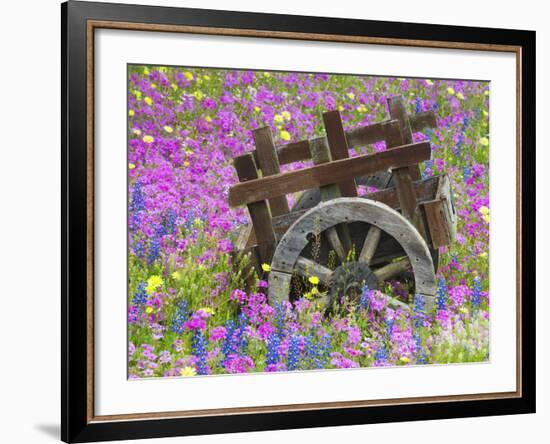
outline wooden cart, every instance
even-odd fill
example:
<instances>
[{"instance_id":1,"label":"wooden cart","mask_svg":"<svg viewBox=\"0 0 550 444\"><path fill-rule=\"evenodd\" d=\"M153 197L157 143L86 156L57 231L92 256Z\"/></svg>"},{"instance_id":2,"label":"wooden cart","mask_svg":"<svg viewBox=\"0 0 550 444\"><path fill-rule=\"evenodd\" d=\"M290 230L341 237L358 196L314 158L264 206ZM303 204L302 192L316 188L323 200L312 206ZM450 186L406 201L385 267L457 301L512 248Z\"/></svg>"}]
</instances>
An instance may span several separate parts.
<instances>
[{"instance_id":1,"label":"wooden cart","mask_svg":"<svg viewBox=\"0 0 550 444\"><path fill-rule=\"evenodd\" d=\"M261 264L270 264L268 298L270 303L295 297L309 277L319 278L322 297L318 300L328 308L343 296L358 297L365 285L376 290L387 279L414 280L414 293L425 297L427 311L433 306L437 287L435 278L438 262L438 249L454 240L456 232L456 216L450 179L444 174L421 180L419 164L431 158L430 142L413 143L412 134L436 126L435 115L430 111L407 116L402 96L387 99L391 119L345 132L338 110L322 114L327 136L275 147L269 127L260 128L253 131L256 150L235 158L234 163L240 182L229 189L229 202L231 206L247 205L252 224L241 228L235 248L251 254L254 267L262 274ZM387 149L377 153L349 157L349 150L373 144L378 141L385 141ZM280 165L309 159L314 160L312 167L281 173ZM376 187L377 191L358 198L357 185ZM291 209L288 204L287 194L303 192ZM408 307L403 301L392 299L392 303Z\"/></svg>"}]
</instances>

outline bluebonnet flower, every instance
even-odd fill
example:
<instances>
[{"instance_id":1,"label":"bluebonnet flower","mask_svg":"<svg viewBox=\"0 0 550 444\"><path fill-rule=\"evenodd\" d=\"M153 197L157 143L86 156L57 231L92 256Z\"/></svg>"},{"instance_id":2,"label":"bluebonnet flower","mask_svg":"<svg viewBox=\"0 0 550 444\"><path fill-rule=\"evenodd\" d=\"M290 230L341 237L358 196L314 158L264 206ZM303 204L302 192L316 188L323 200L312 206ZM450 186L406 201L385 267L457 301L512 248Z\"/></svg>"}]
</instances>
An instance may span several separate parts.
<instances>
[{"instance_id":1,"label":"bluebonnet flower","mask_svg":"<svg viewBox=\"0 0 550 444\"><path fill-rule=\"evenodd\" d=\"M133 249L134 253L139 259L143 259L145 254L145 245L143 240L141 239L134 244Z\"/></svg>"},{"instance_id":2,"label":"bluebonnet flower","mask_svg":"<svg viewBox=\"0 0 550 444\"><path fill-rule=\"evenodd\" d=\"M324 368L330 356L331 348L330 335L325 335L319 340L315 341L315 336L312 334L310 334L305 337L305 357L313 364L314 368L320 369Z\"/></svg>"},{"instance_id":3,"label":"bluebonnet flower","mask_svg":"<svg viewBox=\"0 0 550 444\"><path fill-rule=\"evenodd\" d=\"M193 355L197 358L196 365L197 373L200 375L204 375L208 374L207 357L207 350L206 352L207 341L203 334L201 330L196 330L193 336L192 341L192 351Z\"/></svg>"},{"instance_id":4,"label":"bluebonnet flower","mask_svg":"<svg viewBox=\"0 0 550 444\"><path fill-rule=\"evenodd\" d=\"M147 261L148 266L151 266L160 256L161 242L163 237L166 233L165 227L160 223L156 228L155 233L149 244L149 250L148 254Z\"/></svg>"},{"instance_id":5,"label":"bluebonnet flower","mask_svg":"<svg viewBox=\"0 0 550 444\"><path fill-rule=\"evenodd\" d=\"M472 174L471 167L470 165L465 165L463 169L463 180L466 181L470 178Z\"/></svg>"},{"instance_id":6,"label":"bluebonnet flower","mask_svg":"<svg viewBox=\"0 0 550 444\"><path fill-rule=\"evenodd\" d=\"M415 113L420 113L422 110L422 100L418 97L417 96L415 103Z\"/></svg>"},{"instance_id":7,"label":"bluebonnet flower","mask_svg":"<svg viewBox=\"0 0 550 444\"><path fill-rule=\"evenodd\" d=\"M480 278L476 276L474 279L473 285L472 300L472 304L475 308L479 308L481 304L481 282Z\"/></svg>"},{"instance_id":8,"label":"bluebonnet flower","mask_svg":"<svg viewBox=\"0 0 550 444\"><path fill-rule=\"evenodd\" d=\"M236 351L235 337L235 333L236 327L235 322L231 319L226 322L225 326L226 330L226 334L225 339L222 345L222 353L223 357L221 361L222 366L228 357Z\"/></svg>"},{"instance_id":9,"label":"bluebonnet flower","mask_svg":"<svg viewBox=\"0 0 550 444\"><path fill-rule=\"evenodd\" d=\"M145 195L142 190L142 186L141 181L138 180L134 186L133 190L132 197L130 204L130 222L131 228L136 228L140 226L141 220L141 216L144 209L145 211Z\"/></svg>"},{"instance_id":10,"label":"bluebonnet flower","mask_svg":"<svg viewBox=\"0 0 550 444\"><path fill-rule=\"evenodd\" d=\"M146 290L147 284L142 282L140 282L134 294L133 299L133 303L138 309L142 309L143 305L147 302L147 294Z\"/></svg>"},{"instance_id":11,"label":"bluebonnet flower","mask_svg":"<svg viewBox=\"0 0 550 444\"><path fill-rule=\"evenodd\" d=\"M358 307L359 305L359 309L366 310L367 310L369 305L370 299L370 291L367 285L366 284L363 288L362 293L360 297Z\"/></svg>"},{"instance_id":12,"label":"bluebonnet flower","mask_svg":"<svg viewBox=\"0 0 550 444\"><path fill-rule=\"evenodd\" d=\"M278 301L276 304L275 308L276 314L276 328L277 334L279 335L279 339L283 337L284 330L285 316L285 310L282 302Z\"/></svg>"},{"instance_id":13,"label":"bluebonnet flower","mask_svg":"<svg viewBox=\"0 0 550 444\"><path fill-rule=\"evenodd\" d=\"M163 219L163 226L166 234L174 234L176 227L177 214L175 210L171 208L169 209L168 209Z\"/></svg>"},{"instance_id":14,"label":"bluebonnet flower","mask_svg":"<svg viewBox=\"0 0 550 444\"><path fill-rule=\"evenodd\" d=\"M437 299L436 304L437 302L437 307L439 310L443 310L446 308L447 298L447 287L443 278L440 278L439 283L438 281Z\"/></svg>"},{"instance_id":15,"label":"bluebonnet flower","mask_svg":"<svg viewBox=\"0 0 550 444\"><path fill-rule=\"evenodd\" d=\"M426 354L422 346L421 337L418 331L415 331L413 336L415 340L416 348L416 360L418 364L425 364L426 362Z\"/></svg>"},{"instance_id":16,"label":"bluebonnet flower","mask_svg":"<svg viewBox=\"0 0 550 444\"><path fill-rule=\"evenodd\" d=\"M424 316L425 304L425 300L422 295L416 294L414 298L413 313L414 322L415 328L420 328L422 325Z\"/></svg>"},{"instance_id":17,"label":"bluebonnet flower","mask_svg":"<svg viewBox=\"0 0 550 444\"><path fill-rule=\"evenodd\" d=\"M288 351L287 362L287 369L290 371L296 370L297 368L300 356L299 344L300 342L300 335L292 335L290 338Z\"/></svg>"},{"instance_id":18,"label":"bluebonnet flower","mask_svg":"<svg viewBox=\"0 0 550 444\"><path fill-rule=\"evenodd\" d=\"M235 345L240 355L244 355L245 353L248 342L245 334L245 330L248 323L247 315L243 312L241 312L238 317L238 328L235 335Z\"/></svg>"},{"instance_id":19,"label":"bluebonnet flower","mask_svg":"<svg viewBox=\"0 0 550 444\"><path fill-rule=\"evenodd\" d=\"M386 363L388 360L388 353L386 348L384 344L381 344L376 351L374 356L376 361L379 363Z\"/></svg>"},{"instance_id":20,"label":"bluebonnet flower","mask_svg":"<svg viewBox=\"0 0 550 444\"><path fill-rule=\"evenodd\" d=\"M279 359L279 353L280 339L277 334L273 333L268 337L267 344L266 365L274 365L278 363Z\"/></svg>"},{"instance_id":21,"label":"bluebonnet flower","mask_svg":"<svg viewBox=\"0 0 550 444\"><path fill-rule=\"evenodd\" d=\"M181 300L177 305L176 312L172 318L171 327L171 331L178 334L182 334L184 331L184 324L187 320L189 316L188 309L188 304L187 300Z\"/></svg>"}]
</instances>

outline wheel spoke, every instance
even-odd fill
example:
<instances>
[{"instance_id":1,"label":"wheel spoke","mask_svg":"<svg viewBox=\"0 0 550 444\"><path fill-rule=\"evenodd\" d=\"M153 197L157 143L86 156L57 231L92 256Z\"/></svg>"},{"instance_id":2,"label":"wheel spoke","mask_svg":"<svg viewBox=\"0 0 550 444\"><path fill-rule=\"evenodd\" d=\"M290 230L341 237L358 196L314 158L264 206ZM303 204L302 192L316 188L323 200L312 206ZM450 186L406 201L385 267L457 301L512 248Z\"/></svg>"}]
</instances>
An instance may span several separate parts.
<instances>
[{"instance_id":1,"label":"wheel spoke","mask_svg":"<svg viewBox=\"0 0 550 444\"><path fill-rule=\"evenodd\" d=\"M346 252L344 247L338 235L337 227L329 227L325 232L331 246L336 253L340 260L343 262L346 260Z\"/></svg>"},{"instance_id":2,"label":"wheel spoke","mask_svg":"<svg viewBox=\"0 0 550 444\"><path fill-rule=\"evenodd\" d=\"M312 276L318 277L320 282L324 284L328 284L330 280L332 274L332 270L324 266L302 256L298 257L298 258L294 267L294 271L298 274L306 278L306 279Z\"/></svg>"},{"instance_id":3,"label":"wheel spoke","mask_svg":"<svg viewBox=\"0 0 550 444\"><path fill-rule=\"evenodd\" d=\"M374 274L377 278L379 282L382 282L392 278L408 270L410 266L410 260L406 257L395 262L393 262L375 270L374 269Z\"/></svg>"},{"instance_id":4,"label":"wheel spoke","mask_svg":"<svg viewBox=\"0 0 550 444\"><path fill-rule=\"evenodd\" d=\"M364 263L370 265L379 243L381 236L381 230L377 227L371 225L365 240L359 257L359 261Z\"/></svg>"}]
</instances>

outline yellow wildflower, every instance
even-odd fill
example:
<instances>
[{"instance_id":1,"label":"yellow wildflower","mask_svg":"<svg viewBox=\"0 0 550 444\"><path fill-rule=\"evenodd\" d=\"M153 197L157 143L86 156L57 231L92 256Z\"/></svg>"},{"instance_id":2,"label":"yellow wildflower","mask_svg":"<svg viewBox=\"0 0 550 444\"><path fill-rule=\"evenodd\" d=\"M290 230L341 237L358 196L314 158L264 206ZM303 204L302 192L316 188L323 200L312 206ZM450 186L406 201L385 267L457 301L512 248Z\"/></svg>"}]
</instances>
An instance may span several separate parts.
<instances>
[{"instance_id":1,"label":"yellow wildflower","mask_svg":"<svg viewBox=\"0 0 550 444\"><path fill-rule=\"evenodd\" d=\"M318 285L319 283L319 278L316 276L312 276L308 278L309 282L313 285Z\"/></svg>"},{"instance_id":2,"label":"yellow wildflower","mask_svg":"<svg viewBox=\"0 0 550 444\"><path fill-rule=\"evenodd\" d=\"M180 375L186 377L190 376L194 376L196 375L196 371L194 367L188 366L186 366L182 368L180 372Z\"/></svg>"},{"instance_id":3,"label":"yellow wildflower","mask_svg":"<svg viewBox=\"0 0 550 444\"><path fill-rule=\"evenodd\" d=\"M427 85L431 85L430 86L434 84L432 80L428 79L425 80L425 81Z\"/></svg>"},{"instance_id":4,"label":"yellow wildflower","mask_svg":"<svg viewBox=\"0 0 550 444\"><path fill-rule=\"evenodd\" d=\"M128 115L131 116L129 117L134 116L135 112L133 109L130 109L128 113Z\"/></svg>"},{"instance_id":5,"label":"yellow wildflower","mask_svg":"<svg viewBox=\"0 0 550 444\"><path fill-rule=\"evenodd\" d=\"M196 99L201 101L204 96L204 94L199 90L197 91L193 94Z\"/></svg>"},{"instance_id":6,"label":"yellow wildflower","mask_svg":"<svg viewBox=\"0 0 550 444\"><path fill-rule=\"evenodd\" d=\"M289 131L283 130L281 132L280 130L280 135L281 139L285 141L289 141L291 138Z\"/></svg>"},{"instance_id":7,"label":"yellow wildflower","mask_svg":"<svg viewBox=\"0 0 550 444\"><path fill-rule=\"evenodd\" d=\"M205 74L204 76L203 74L203 79L207 81L210 80L210 76L209 76Z\"/></svg>"},{"instance_id":8,"label":"yellow wildflower","mask_svg":"<svg viewBox=\"0 0 550 444\"><path fill-rule=\"evenodd\" d=\"M350 92L346 94L348 98L352 100L355 99L355 94L352 92Z\"/></svg>"},{"instance_id":9,"label":"yellow wildflower","mask_svg":"<svg viewBox=\"0 0 550 444\"><path fill-rule=\"evenodd\" d=\"M141 100L142 95L141 91L137 90L134 90L134 94L135 96L138 101Z\"/></svg>"},{"instance_id":10,"label":"yellow wildflower","mask_svg":"<svg viewBox=\"0 0 550 444\"><path fill-rule=\"evenodd\" d=\"M198 84L202 84L203 83L203 79L199 77L198 77L196 81L197 81Z\"/></svg>"},{"instance_id":11,"label":"yellow wildflower","mask_svg":"<svg viewBox=\"0 0 550 444\"><path fill-rule=\"evenodd\" d=\"M489 139L486 137L482 137L479 139L479 143L484 146L488 146L489 144Z\"/></svg>"},{"instance_id":12,"label":"yellow wildflower","mask_svg":"<svg viewBox=\"0 0 550 444\"><path fill-rule=\"evenodd\" d=\"M484 221L488 224L490 223L490 215L486 214L488 215L483 215L482 217Z\"/></svg>"},{"instance_id":13,"label":"yellow wildflower","mask_svg":"<svg viewBox=\"0 0 550 444\"><path fill-rule=\"evenodd\" d=\"M184 74L186 78L190 81L194 78L192 73L190 72L185 72Z\"/></svg>"},{"instance_id":14,"label":"yellow wildflower","mask_svg":"<svg viewBox=\"0 0 550 444\"><path fill-rule=\"evenodd\" d=\"M162 277L158 275L152 275L147 281L147 285L146 290L149 295L160 287L164 285L164 281Z\"/></svg>"},{"instance_id":15,"label":"yellow wildflower","mask_svg":"<svg viewBox=\"0 0 550 444\"><path fill-rule=\"evenodd\" d=\"M189 161L185 160L187 161L184 161L183 165L185 166L183 167L188 167L190 165Z\"/></svg>"},{"instance_id":16,"label":"yellow wildflower","mask_svg":"<svg viewBox=\"0 0 550 444\"><path fill-rule=\"evenodd\" d=\"M483 110L482 112L485 117L487 117L489 114L487 110Z\"/></svg>"},{"instance_id":17,"label":"yellow wildflower","mask_svg":"<svg viewBox=\"0 0 550 444\"><path fill-rule=\"evenodd\" d=\"M150 143L154 142L154 137L150 135L145 135L142 140L146 143Z\"/></svg>"},{"instance_id":18,"label":"yellow wildflower","mask_svg":"<svg viewBox=\"0 0 550 444\"><path fill-rule=\"evenodd\" d=\"M461 100L464 100L464 97L462 93L460 92L458 93L457 94L457 98Z\"/></svg>"},{"instance_id":19,"label":"yellow wildflower","mask_svg":"<svg viewBox=\"0 0 550 444\"><path fill-rule=\"evenodd\" d=\"M177 280L181 279L182 275L180 271L174 271L171 276L172 276L173 279Z\"/></svg>"},{"instance_id":20,"label":"yellow wildflower","mask_svg":"<svg viewBox=\"0 0 550 444\"><path fill-rule=\"evenodd\" d=\"M130 170L135 169L136 166L134 165L136 164L130 163L129 164L129 168Z\"/></svg>"},{"instance_id":21,"label":"yellow wildflower","mask_svg":"<svg viewBox=\"0 0 550 444\"><path fill-rule=\"evenodd\" d=\"M479 253L478 256L482 258L486 258L488 255L488 253L486 252L481 252L483 253Z\"/></svg>"},{"instance_id":22,"label":"yellow wildflower","mask_svg":"<svg viewBox=\"0 0 550 444\"><path fill-rule=\"evenodd\" d=\"M410 358L409 358L405 356L401 356L400 359L401 362L406 363L410 362Z\"/></svg>"},{"instance_id":23,"label":"yellow wildflower","mask_svg":"<svg viewBox=\"0 0 550 444\"><path fill-rule=\"evenodd\" d=\"M156 87L158 86L154 83L151 83L151 87L154 89L158 88Z\"/></svg>"},{"instance_id":24,"label":"yellow wildflower","mask_svg":"<svg viewBox=\"0 0 550 444\"><path fill-rule=\"evenodd\" d=\"M216 314L215 313L214 309L210 307L203 307L199 310L201 310L206 313L212 315Z\"/></svg>"},{"instance_id":25,"label":"yellow wildflower","mask_svg":"<svg viewBox=\"0 0 550 444\"><path fill-rule=\"evenodd\" d=\"M313 295L312 294L311 292L307 292L303 294L303 297L307 299L311 299Z\"/></svg>"},{"instance_id":26,"label":"yellow wildflower","mask_svg":"<svg viewBox=\"0 0 550 444\"><path fill-rule=\"evenodd\" d=\"M337 107L338 111L342 112L344 109L342 105L340 105Z\"/></svg>"},{"instance_id":27,"label":"yellow wildflower","mask_svg":"<svg viewBox=\"0 0 550 444\"><path fill-rule=\"evenodd\" d=\"M212 122L212 118L210 116L206 116L205 119L207 122Z\"/></svg>"},{"instance_id":28,"label":"yellow wildflower","mask_svg":"<svg viewBox=\"0 0 550 444\"><path fill-rule=\"evenodd\" d=\"M274 117L274 122L278 123L282 123L284 120L282 115L278 114L277 113Z\"/></svg>"},{"instance_id":29,"label":"yellow wildflower","mask_svg":"<svg viewBox=\"0 0 550 444\"><path fill-rule=\"evenodd\" d=\"M148 315L149 314L153 313L154 309L152 308L154 307L148 306L145 311Z\"/></svg>"},{"instance_id":30,"label":"yellow wildflower","mask_svg":"<svg viewBox=\"0 0 550 444\"><path fill-rule=\"evenodd\" d=\"M140 130L136 128L134 128L133 131L134 134L137 135L141 135L141 130Z\"/></svg>"},{"instance_id":31,"label":"yellow wildflower","mask_svg":"<svg viewBox=\"0 0 550 444\"><path fill-rule=\"evenodd\" d=\"M257 113L258 112L260 111L260 107L256 106L255 105L254 109Z\"/></svg>"},{"instance_id":32,"label":"yellow wildflower","mask_svg":"<svg viewBox=\"0 0 550 444\"><path fill-rule=\"evenodd\" d=\"M202 220L198 217L196 217L193 222L194 226L197 227L201 226L202 222Z\"/></svg>"},{"instance_id":33,"label":"yellow wildflower","mask_svg":"<svg viewBox=\"0 0 550 444\"><path fill-rule=\"evenodd\" d=\"M160 67L158 68L159 72L166 73L167 71L167 67L161 66L163 67Z\"/></svg>"},{"instance_id":34,"label":"yellow wildflower","mask_svg":"<svg viewBox=\"0 0 550 444\"><path fill-rule=\"evenodd\" d=\"M178 85L175 83L171 83L171 87L175 92L178 88Z\"/></svg>"},{"instance_id":35,"label":"yellow wildflower","mask_svg":"<svg viewBox=\"0 0 550 444\"><path fill-rule=\"evenodd\" d=\"M150 72L146 66L143 71L144 76L145 75L149 75Z\"/></svg>"},{"instance_id":36,"label":"yellow wildflower","mask_svg":"<svg viewBox=\"0 0 550 444\"><path fill-rule=\"evenodd\" d=\"M271 268L269 264L265 263L264 262L261 266L262 270L267 273L268 272L269 272Z\"/></svg>"},{"instance_id":37,"label":"yellow wildflower","mask_svg":"<svg viewBox=\"0 0 550 444\"><path fill-rule=\"evenodd\" d=\"M171 133L173 132L173 128L167 125L163 127L164 129L167 133Z\"/></svg>"},{"instance_id":38,"label":"yellow wildflower","mask_svg":"<svg viewBox=\"0 0 550 444\"><path fill-rule=\"evenodd\" d=\"M268 72L264 72L264 77L266 77L266 78L271 76L272 75Z\"/></svg>"},{"instance_id":39,"label":"yellow wildflower","mask_svg":"<svg viewBox=\"0 0 550 444\"><path fill-rule=\"evenodd\" d=\"M482 206L477 210L483 215L488 215L490 211L488 207L486 206Z\"/></svg>"},{"instance_id":40,"label":"yellow wildflower","mask_svg":"<svg viewBox=\"0 0 550 444\"><path fill-rule=\"evenodd\" d=\"M311 291L311 295L315 295L319 294L319 291L317 287L315 286L316 287L312 287Z\"/></svg>"},{"instance_id":41,"label":"yellow wildflower","mask_svg":"<svg viewBox=\"0 0 550 444\"><path fill-rule=\"evenodd\" d=\"M484 94L487 96L489 95L489 90L485 90Z\"/></svg>"},{"instance_id":42,"label":"yellow wildflower","mask_svg":"<svg viewBox=\"0 0 550 444\"><path fill-rule=\"evenodd\" d=\"M283 117L287 120L290 120L291 119L291 115L288 111L284 111L281 113Z\"/></svg>"},{"instance_id":43,"label":"yellow wildflower","mask_svg":"<svg viewBox=\"0 0 550 444\"><path fill-rule=\"evenodd\" d=\"M193 153L193 151L189 149L188 149L184 152L188 155L194 154Z\"/></svg>"},{"instance_id":44,"label":"yellow wildflower","mask_svg":"<svg viewBox=\"0 0 550 444\"><path fill-rule=\"evenodd\" d=\"M144 98L144 100L146 103L146 104L150 106L151 104L152 106L153 100L151 99L152 98L148 96Z\"/></svg>"},{"instance_id":45,"label":"yellow wildflower","mask_svg":"<svg viewBox=\"0 0 550 444\"><path fill-rule=\"evenodd\" d=\"M455 93L455 91L452 87L448 87L447 89L447 93L451 95L454 95Z\"/></svg>"}]
</instances>

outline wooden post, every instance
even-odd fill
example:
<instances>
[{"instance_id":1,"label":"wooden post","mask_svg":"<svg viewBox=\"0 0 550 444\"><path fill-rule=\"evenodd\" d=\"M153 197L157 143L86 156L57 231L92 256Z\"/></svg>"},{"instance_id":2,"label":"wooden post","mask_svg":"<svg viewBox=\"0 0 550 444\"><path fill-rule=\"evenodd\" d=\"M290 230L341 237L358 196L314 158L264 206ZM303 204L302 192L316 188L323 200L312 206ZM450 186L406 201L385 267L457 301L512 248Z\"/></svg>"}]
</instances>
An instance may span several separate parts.
<instances>
[{"instance_id":1,"label":"wooden post","mask_svg":"<svg viewBox=\"0 0 550 444\"><path fill-rule=\"evenodd\" d=\"M272 218L266 201L252 202L247 205L250 215L258 247L257 248L260 262L270 264L274 252L276 241L275 234L272 225ZM259 178L253 155L250 153L234 158L234 164L240 183Z\"/></svg>"},{"instance_id":2,"label":"wooden post","mask_svg":"<svg viewBox=\"0 0 550 444\"><path fill-rule=\"evenodd\" d=\"M388 98L388 106L391 119L398 120L402 136L402 144L411 144L413 139L412 135L412 131L409 117L406 111L403 96L396 96ZM417 165L412 165L408 167L410 176L413 181L419 180L421 178L419 166Z\"/></svg>"},{"instance_id":3,"label":"wooden post","mask_svg":"<svg viewBox=\"0 0 550 444\"><path fill-rule=\"evenodd\" d=\"M344 159L349 157L349 150L346 135L342 123L340 113L336 110L323 113L323 119L329 147L332 160L337 160ZM342 197L357 197L357 192L355 179L351 178L338 184Z\"/></svg>"},{"instance_id":4,"label":"wooden post","mask_svg":"<svg viewBox=\"0 0 550 444\"><path fill-rule=\"evenodd\" d=\"M342 262L346 260L348 251L350 251L352 244L349 230L346 224L339 224L338 226L332 227L326 230L326 235L332 247ZM311 143L310 146L311 157L315 165L331 162L331 153L325 139L321 139ZM326 201L342 197L341 188L336 184L331 184L320 187L321 200Z\"/></svg>"},{"instance_id":5,"label":"wooden post","mask_svg":"<svg viewBox=\"0 0 550 444\"><path fill-rule=\"evenodd\" d=\"M280 173L280 167L277 152L272 137L271 129L268 127L263 127L254 130L253 135L256 147L258 163L264 177ZM278 216L289 213L289 208L286 196L279 196L268 200L272 217Z\"/></svg>"},{"instance_id":6,"label":"wooden post","mask_svg":"<svg viewBox=\"0 0 550 444\"><path fill-rule=\"evenodd\" d=\"M415 226L424 239L428 239L418 204L412 177L410 173L410 166L403 167L392 169L392 174L395 182L396 190L402 214L407 219ZM393 147L402 145L404 139L400 122L397 120L392 120L383 125L383 130L385 134L386 145L389 150Z\"/></svg>"}]
</instances>

